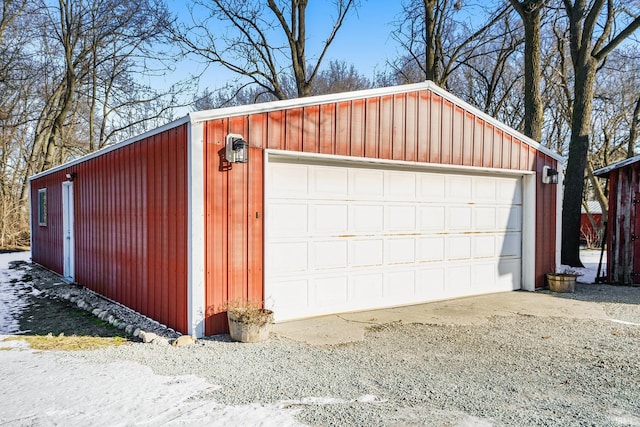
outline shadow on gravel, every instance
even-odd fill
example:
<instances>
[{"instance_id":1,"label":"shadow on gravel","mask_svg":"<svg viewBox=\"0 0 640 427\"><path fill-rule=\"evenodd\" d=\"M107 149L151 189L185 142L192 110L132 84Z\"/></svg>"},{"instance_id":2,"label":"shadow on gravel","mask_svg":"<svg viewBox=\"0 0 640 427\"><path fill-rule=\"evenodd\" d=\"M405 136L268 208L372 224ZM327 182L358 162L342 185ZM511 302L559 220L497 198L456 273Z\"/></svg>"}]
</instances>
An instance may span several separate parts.
<instances>
[{"instance_id":1,"label":"shadow on gravel","mask_svg":"<svg viewBox=\"0 0 640 427\"><path fill-rule=\"evenodd\" d=\"M557 293L547 290L541 291L560 298L591 302L608 303L633 304L640 304L640 287L636 286L623 286L604 284L590 284L576 283L575 293Z\"/></svg>"}]
</instances>

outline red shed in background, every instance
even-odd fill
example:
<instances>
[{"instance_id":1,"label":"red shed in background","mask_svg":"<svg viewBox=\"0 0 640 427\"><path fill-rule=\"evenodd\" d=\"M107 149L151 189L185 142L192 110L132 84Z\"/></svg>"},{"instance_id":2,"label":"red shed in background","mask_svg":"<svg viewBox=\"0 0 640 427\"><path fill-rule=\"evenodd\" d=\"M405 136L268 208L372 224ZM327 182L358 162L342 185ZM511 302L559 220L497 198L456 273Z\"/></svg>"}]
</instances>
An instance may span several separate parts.
<instances>
[{"instance_id":1,"label":"red shed in background","mask_svg":"<svg viewBox=\"0 0 640 427\"><path fill-rule=\"evenodd\" d=\"M640 155L599 169L593 173L597 176L609 179L609 196L607 246L607 276L610 283L630 285L640 285Z\"/></svg>"},{"instance_id":2,"label":"red shed in background","mask_svg":"<svg viewBox=\"0 0 640 427\"><path fill-rule=\"evenodd\" d=\"M200 336L226 332L225 302L237 299L260 301L274 310L277 321L332 313L404 305L455 297L519 289L532 290L544 286L544 273L555 270L558 254L560 201L556 185L543 183L542 171L557 170L561 157L429 82L417 84L275 102L192 113L178 121L30 178L33 261L181 332ZM238 155L226 150L227 141L239 144Z\"/></svg>"},{"instance_id":3,"label":"red shed in background","mask_svg":"<svg viewBox=\"0 0 640 427\"><path fill-rule=\"evenodd\" d=\"M590 248L595 247L600 247L601 240L602 220L602 209L598 201L586 201L587 209L585 209L584 203L581 209L580 232L581 243Z\"/></svg>"}]
</instances>

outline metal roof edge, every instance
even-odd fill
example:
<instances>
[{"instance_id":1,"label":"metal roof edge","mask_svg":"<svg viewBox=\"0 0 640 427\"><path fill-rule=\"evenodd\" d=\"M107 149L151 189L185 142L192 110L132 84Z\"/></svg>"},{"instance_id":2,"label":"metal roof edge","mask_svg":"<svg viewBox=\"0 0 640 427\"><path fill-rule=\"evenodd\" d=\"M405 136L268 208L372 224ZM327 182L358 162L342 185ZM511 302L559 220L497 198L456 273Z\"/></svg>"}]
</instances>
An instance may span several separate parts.
<instances>
[{"instance_id":1,"label":"metal roof edge","mask_svg":"<svg viewBox=\"0 0 640 427\"><path fill-rule=\"evenodd\" d=\"M167 130L190 122L190 117L187 115L179 119L174 120L166 124L159 127L122 141L93 152L36 174L29 177L29 181L33 180L78 164L131 144Z\"/></svg>"},{"instance_id":2,"label":"metal roof edge","mask_svg":"<svg viewBox=\"0 0 640 427\"><path fill-rule=\"evenodd\" d=\"M639 155L612 164L598 169L594 171L594 175L606 178L608 178L609 173L614 170L640 161L640 155Z\"/></svg>"},{"instance_id":3,"label":"metal roof edge","mask_svg":"<svg viewBox=\"0 0 640 427\"><path fill-rule=\"evenodd\" d=\"M429 81L425 81L417 83L387 87L336 93L332 94L320 95L282 100L230 107L200 111L189 113L191 120L195 123L210 120L235 116L261 113L306 106L319 105L336 102L369 98L375 96L389 95L427 89L429 88Z\"/></svg>"},{"instance_id":4,"label":"metal roof edge","mask_svg":"<svg viewBox=\"0 0 640 427\"><path fill-rule=\"evenodd\" d=\"M564 162L565 158L536 141L503 123L476 107L459 98L453 94L438 86L430 80L422 82L396 86L370 89L284 100L275 101L194 112L188 113L193 123L235 116L261 113L293 108L359 99L364 99L376 96L389 95L421 90L429 90L457 105L480 117L494 126L514 136L536 149L541 151L560 162Z\"/></svg>"},{"instance_id":5,"label":"metal roof edge","mask_svg":"<svg viewBox=\"0 0 640 427\"><path fill-rule=\"evenodd\" d=\"M527 144L540 151L548 155L558 161L564 163L565 159L563 156L555 152L538 142L494 118L487 113L472 105L446 90L438 86L431 81L426 81L428 88L442 97L480 117L494 126L515 136Z\"/></svg>"}]
</instances>

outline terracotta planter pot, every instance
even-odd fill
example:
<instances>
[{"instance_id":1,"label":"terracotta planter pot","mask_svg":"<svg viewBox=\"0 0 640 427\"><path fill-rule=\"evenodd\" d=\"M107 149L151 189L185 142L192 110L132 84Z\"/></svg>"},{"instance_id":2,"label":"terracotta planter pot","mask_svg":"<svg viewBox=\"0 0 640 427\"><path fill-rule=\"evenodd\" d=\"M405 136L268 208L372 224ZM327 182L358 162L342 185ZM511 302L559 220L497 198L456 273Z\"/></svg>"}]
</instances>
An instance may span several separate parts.
<instances>
[{"instance_id":1,"label":"terracotta planter pot","mask_svg":"<svg viewBox=\"0 0 640 427\"><path fill-rule=\"evenodd\" d=\"M578 276L574 274L547 274L546 276L549 289L553 292L563 293L567 293L574 292L576 280Z\"/></svg>"},{"instance_id":2,"label":"terracotta planter pot","mask_svg":"<svg viewBox=\"0 0 640 427\"><path fill-rule=\"evenodd\" d=\"M266 309L244 308L235 308L227 310L229 333L232 340L247 343L263 342L268 340L273 320L273 311Z\"/></svg>"}]
</instances>

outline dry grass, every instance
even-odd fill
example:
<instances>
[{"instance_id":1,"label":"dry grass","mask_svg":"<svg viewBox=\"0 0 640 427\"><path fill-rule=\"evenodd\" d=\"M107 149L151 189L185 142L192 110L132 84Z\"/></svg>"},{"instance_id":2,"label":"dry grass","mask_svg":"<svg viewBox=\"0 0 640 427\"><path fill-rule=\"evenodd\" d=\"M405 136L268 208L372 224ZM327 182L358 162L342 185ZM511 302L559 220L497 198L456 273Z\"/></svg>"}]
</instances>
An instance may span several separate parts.
<instances>
[{"instance_id":1,"label":"dry grass","mask_svg":"<svg viewBox=\"0 0 640 427\"><path fill-rule=\"evenodd\" d=\"M23 340L27 342L32 349L37 350L71 351L86 350L92 350L106 347L123 345L129 341L125 338L121 337L104 337L82 336L66 336L62 334L56 336L50 334L46 335L28 335L7 337L2 341L12 341Z\"/></svg>"}]
</instances>

